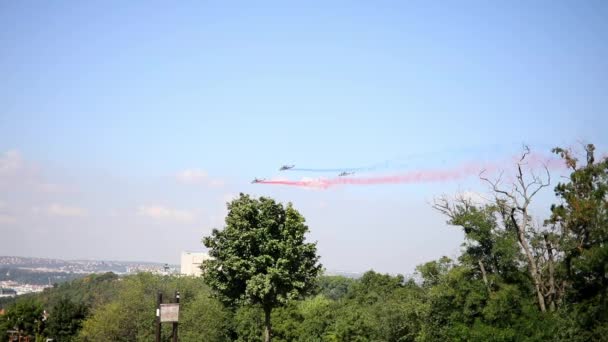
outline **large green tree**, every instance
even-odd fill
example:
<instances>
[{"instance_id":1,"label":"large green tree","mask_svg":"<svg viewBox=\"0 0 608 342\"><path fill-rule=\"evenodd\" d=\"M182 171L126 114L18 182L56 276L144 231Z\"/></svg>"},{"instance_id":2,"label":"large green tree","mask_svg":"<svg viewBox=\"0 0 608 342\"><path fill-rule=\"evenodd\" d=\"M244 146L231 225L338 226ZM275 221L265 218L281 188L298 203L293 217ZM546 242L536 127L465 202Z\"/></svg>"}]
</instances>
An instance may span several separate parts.
<instances>
[{"instance_id":1,"label":"large green tree","mask_svg":"<svg viewBox=\"0 0 608 342\"><path fill-rule=\"evenodd\" d=\"M309 231L304 218L289 202L286 207L270 198L262 197L256 199L241 193L238 198L227 204L229 212L225 220L226 226L223 230L213 229L211 236L205 237L203 241L213 259L204 262L202 266L204 279L217 293L221 299L230 304L259 304L264 311L265 341L270 341L272 336L271 321L271 313L273 309L285 304L290 300L299 298L311 291L321 270L316 251L316 243L307 243L304 235Z\"/></svg>"},{"instance_id":2,"label":"large green tree","mask_svg":"<svg viewBox=\"0 0 608 342\"><path fill-rule=\"evenodd\" d=\"M581 341L605 339L608 333L608 158L605 157L598 161L594 155L595 147L590 144L585 147L584 163L580 163L574 153L565 149L557 148L553 151L560 155L572 172L567 182L559 183L554 190L561 203L552 206L552 216L547 222L558 233L557 244L560 252L563 256L563 261L558 271L564 280L565 300L570 313L562 327L566 328L562 333L564 339Z\"/></svg>"},{"instance_id":3,"label":"large green tree","mask_svg":"<svg viewBox=\"0 0 608 342\"><path fill-rule=\"evenodd\" d=\"M52 338L58 341L72 341L72 338L78 333L87 314L87 306L81 302L74 302L68 298L62 298L51 310L47 325L47 335Z\"/></svg>"}]
</instances>

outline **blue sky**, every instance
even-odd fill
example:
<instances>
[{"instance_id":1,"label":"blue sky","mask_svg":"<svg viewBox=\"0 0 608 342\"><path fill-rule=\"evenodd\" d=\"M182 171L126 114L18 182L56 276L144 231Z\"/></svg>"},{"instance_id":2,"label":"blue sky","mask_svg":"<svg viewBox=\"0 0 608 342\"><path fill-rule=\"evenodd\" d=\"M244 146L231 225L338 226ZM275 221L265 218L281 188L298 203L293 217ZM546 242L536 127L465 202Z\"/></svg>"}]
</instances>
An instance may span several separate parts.
<instances>
[{"instance_id":1,"label":"blue sky","mask_svg":"<svg viewBox=\"0 0 608 342\"><path fill-rule=\"evenodd\" d=\"M355 167L417 155L415 166L503 157L517 152L523 141L544 152L554 145L571 145L585 140L605 148L608 123L608 4L602 1L474 2L305 2L179 2L41 2L21 1L0 3L0 153L17 152L22 183L26 173L40 182L57 184L73 190L42 194L16 187L0 196L0 202L12 219L0 225L0 232L11 236L0 254L47 254L51 256L177 261L179 250L200 248L200 237L221 220L223 200L241 191L293 201L304 210L327 267L361 271L370 268L393 272L411 272L416 262L455 252L460 242L458 232L443 225L443 218L429 209L428 199L440 193L467 189L484 190L477 182L465 181L446 184L404 185L313 191L248 185L252 177L273 177L284 162L313 167ZM160 252L169 230L180 236L169 251ZM62 249L40 246L39 235L54 237L53 243L64 244ZM52 220L34 217L38 212L70 214L84 209L85 215L59 215ZM142 241L146 248L112 240L119 231L129 241ZM183 170L197 170L184 185L175 180ZM147 211L166 219L163 223L141 221ZM435 240L422 251L415 247L426 240ZM337 237L352 234L350 244ZM5 153L4 164L16 158ZM364 248L367 258L357 255Z\"/></svg>"}]
</instances>

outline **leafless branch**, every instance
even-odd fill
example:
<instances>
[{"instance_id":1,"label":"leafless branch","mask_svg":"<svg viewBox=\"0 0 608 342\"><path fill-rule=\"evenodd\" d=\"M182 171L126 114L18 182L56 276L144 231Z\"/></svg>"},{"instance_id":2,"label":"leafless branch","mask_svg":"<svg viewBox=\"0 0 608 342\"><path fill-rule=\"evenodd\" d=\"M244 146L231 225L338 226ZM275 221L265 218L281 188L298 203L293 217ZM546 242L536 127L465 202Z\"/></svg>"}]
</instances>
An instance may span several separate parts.
<instances>
[{"instance_id":1,"label":"leafless branch","mask_svg":"<svg viewBox=\"0 0 608 342\"><path fill-rule=\"evenodd\" d=\"M454 214L452 205L450 203L448 196L444 195L441 196L437 198L434 198L432 206L434 209L447 216L451 218Z\"/></svg>"},{"instance_id":2,"label":"leafless branch","mask_svg":"<svg viewBox=\"0 0 608 342\"><path fill-rule=\"evenodd\" d=\"M482 176L485 172L485 170L481 170L483 171L479 174L480 179L484 181L489 184L493 192L504 195L505 196L510 199L515 203L518 208L519 206L516 196L513 195L513 191L509 192L506 191L498 187L500 183L503 173L504 175L504 171L502 171L497 179L498 180L492 181L486 177Z\"/></svg>"},{"instance_id":3,"label":"leafless branch","mask_svg":"<svg viewBox=\"0 0 608 342\"><path fill-rule=\"evenodd\" d=\"M523 145L523 149L524 151L520 159L520 163L524 161L524 160L530 153L530 149L528 145Z\"/></svg>"},{"instance_id":4,"label":"leafless branch","mask_svg":"<svg viewBox=\"0 0 608 342\"><path fill-rule=\"evenodd\" d=\"M546 164L543 164L543 166L545 170L547 178L547 179L546 183L539 179L538 183L537 184L539 185L532 193L529 198L531 199L533 197L543 188L547 187L550 185L551 177L550 173Z\"/></svg>"}]
</instances>

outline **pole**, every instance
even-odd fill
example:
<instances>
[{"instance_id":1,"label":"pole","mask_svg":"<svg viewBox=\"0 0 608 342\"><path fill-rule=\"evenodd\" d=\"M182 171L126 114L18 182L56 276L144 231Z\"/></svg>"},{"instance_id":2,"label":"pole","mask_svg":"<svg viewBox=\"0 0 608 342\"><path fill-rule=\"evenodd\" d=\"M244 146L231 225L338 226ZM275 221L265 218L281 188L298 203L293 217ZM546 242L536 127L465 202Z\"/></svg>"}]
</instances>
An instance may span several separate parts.
<instances>
[{"instance_id":1,"label":"pole","mask_svg":"<svg viewBox=\"0 0 608 342\"><path fill-rule=\"evenodd\" d=\"M156 319L156 337L155 341L157 342L161 342L161 331L160 312L160 306L162 302L162 293L158 290L157 296L157 300Z\"/></svg>"},{"instance_id":2,"label":"pole","mask_svg":"<svg viewBox=\"0 0 608 342\"><path fill-rule=\"evenodd\" d=\"M172 334L173 338L173 342L178 342L178 322L173 322L173 329ZM179 304L180 300L180 295L179 291L175 291L175 303Z\"/></svg>"}]
</instances>

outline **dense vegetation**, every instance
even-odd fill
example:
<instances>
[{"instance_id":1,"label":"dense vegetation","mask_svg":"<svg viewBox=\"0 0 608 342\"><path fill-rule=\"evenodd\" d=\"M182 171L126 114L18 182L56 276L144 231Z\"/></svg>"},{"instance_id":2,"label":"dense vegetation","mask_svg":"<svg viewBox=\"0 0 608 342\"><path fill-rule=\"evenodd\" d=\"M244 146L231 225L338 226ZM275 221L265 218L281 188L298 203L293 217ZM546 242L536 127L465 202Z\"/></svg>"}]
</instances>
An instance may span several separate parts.
<instances>
[{"instance_id":1,"label":"dense vegetation","mask_svg":"<svg viewBox=\"0 0 608 342\"><path fill-rule=\"evenodd\" d=\"M526 172L526 151L517 165L514 183L505 185L488 178L494 199L480 203L464 197L437 199L435 208L445 214L450 224L463 230L465 237L461 255L455 260L445 257L419 265L413 279L368 271L359 280L336 276L318 276L307 293L296 293L274 307L271 314L274 341L590 341L608 340L608 159L595 161L594 146L588 145L582 163L570 152L560 149L554 150L567 162L571 176L555 186L556 201L544 223L535 224L528 207L537 191L547 187L547 178ZM245 301L229 304L222 300L220 291L211 289L200 278L155 276L143 274L121 278L110 274L88 277L63 284L42 294L20 298L7 307L7 312L0 320L0 340L6 340L6 330L15 326L25 334L53 337L60 341L151 341L154 331L155 292L160 289L169 297L177 288L182 294L180 337L182 341L259 341L263 339L265 323L263 301ZM42 322L42 312L45 308L50 315ZM167 341L170 332L166 329L162 334ZM259 227L259 222L250 226Z\"/></svg>"}]
</instances>

